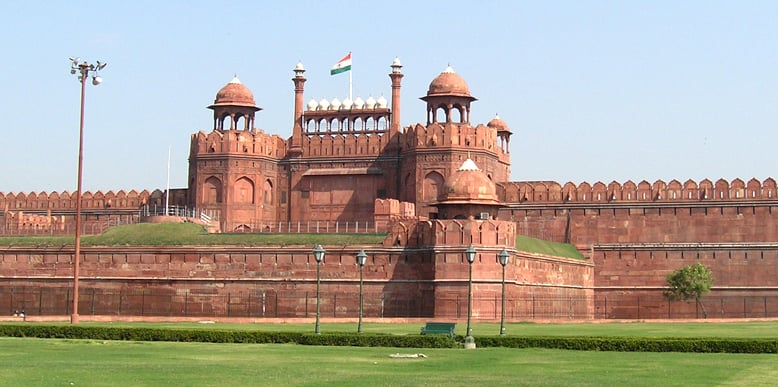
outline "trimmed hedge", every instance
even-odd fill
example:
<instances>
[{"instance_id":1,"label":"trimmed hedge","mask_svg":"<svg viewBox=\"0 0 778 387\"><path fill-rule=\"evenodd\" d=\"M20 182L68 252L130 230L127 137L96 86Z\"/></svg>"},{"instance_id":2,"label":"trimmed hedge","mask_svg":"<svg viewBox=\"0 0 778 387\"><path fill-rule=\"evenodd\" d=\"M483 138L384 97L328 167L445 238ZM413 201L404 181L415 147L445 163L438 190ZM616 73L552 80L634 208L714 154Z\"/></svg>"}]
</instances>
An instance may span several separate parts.
<instances>
[{"instance_id":1,"label":"trimmed hedge","mask_svg":"<svg viewBox=\"0 0 778 387\"><path fill-rule=\"evenodd\" d=\"M289 343L306 345L383 347L414 348L450 348L455 347L459 344L448 337L412 335L407 336L372 334L336 333L317 334L296 332L275 332L230 330L180 329L113 327L98 327L67 325L0 324L0 336L19 337L107 340L146 341L195 342L220 343L256 343L276 344Z\"/></svg>"},{"instance_id":2,"label":"trimmed hedge","mask_svg":"<svg viewBox=\"0 0 778 387\"><path fill-rule=\"evenodd\" d=\"M413 348L459 348L463 339L461 335L452 340L446 335L399 335L343 333L327 333L318 335L311 333L232 330L182 329L114 327L104 327L69 325L0 324L0 336L19 337L107 340L229 343L253 343L276 344L290 343L304 345ZM485 336L475 338L477 347L540 348L591 351L654 352L743 353L778 353L778 339L700 338L595 337L525 336Z\"/></svg>"},{"instance_id":3,"label":"trimmed hedge","mask_svg":"<svg viewBox=\"0 0 778 387\"><path fill-rule=\"evenodd\" d=\"M513 336L501 337L479 337L475 339L478 347L540 348L592 351L652 352L686 352L709 353L778 353L778 339L750 338L661 338L637 337L573 337Z\"/></svg>"}]
</instances>

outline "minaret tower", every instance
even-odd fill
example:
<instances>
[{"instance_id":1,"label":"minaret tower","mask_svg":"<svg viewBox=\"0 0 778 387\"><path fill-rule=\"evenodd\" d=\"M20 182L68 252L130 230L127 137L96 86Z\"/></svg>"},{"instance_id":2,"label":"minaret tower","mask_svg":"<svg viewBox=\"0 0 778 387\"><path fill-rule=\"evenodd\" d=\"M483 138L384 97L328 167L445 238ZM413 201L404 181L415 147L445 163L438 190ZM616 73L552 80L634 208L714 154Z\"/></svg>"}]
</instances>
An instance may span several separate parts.
<instances>
[{"instance_id":1,"label":"minaret tower","mask_svg":"<svg viewBox=\"0 0 778 387\"><path fill-rule=\"evenodd\" d=\"M294 83L295 100L294 101L294 119L292 137L289 146L288 154L292 157L299 157L302 153L302 127L304 96L304 84L307 80L304 76L305 69L302 63L298 62L293 71L295 75L292 79Z\"/></svg>"}]
</instances>

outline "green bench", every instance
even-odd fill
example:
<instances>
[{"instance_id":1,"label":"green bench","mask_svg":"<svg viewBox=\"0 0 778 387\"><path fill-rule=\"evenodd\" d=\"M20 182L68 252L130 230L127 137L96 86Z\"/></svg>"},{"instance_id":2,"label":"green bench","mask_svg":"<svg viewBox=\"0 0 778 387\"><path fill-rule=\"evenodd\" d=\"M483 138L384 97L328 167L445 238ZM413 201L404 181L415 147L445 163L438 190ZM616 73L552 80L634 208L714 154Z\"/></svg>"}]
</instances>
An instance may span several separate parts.
<instances>
[{"instance_id":1,"label":"green bench","mask_svg":"<svg viewBox=\"0 0 778 387\"><path fill-rule=\"evenodd\" d=\"M421 335L432 334L448 334L452 339L456 336L454 332L456 324L454 323L428 322L421 330Z\"/></svg>"}]
</instances>

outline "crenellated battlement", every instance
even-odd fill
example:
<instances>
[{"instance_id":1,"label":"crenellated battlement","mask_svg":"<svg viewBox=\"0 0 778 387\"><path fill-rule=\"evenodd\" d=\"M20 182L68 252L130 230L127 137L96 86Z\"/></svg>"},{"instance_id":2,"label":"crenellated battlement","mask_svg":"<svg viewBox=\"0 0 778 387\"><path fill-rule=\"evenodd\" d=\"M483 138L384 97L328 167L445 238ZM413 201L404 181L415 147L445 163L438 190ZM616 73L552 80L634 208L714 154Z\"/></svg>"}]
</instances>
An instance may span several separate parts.
<instances>
[{"instance_id":1,"label":"crenellated battlement","mask_svg":"<svg viewBox=\"0 0 778 387\"><path fill-rule=\"evenodd\" d=\"M571 182L563 184L552 181L534 181L512 182L498 185L498 195L501 201L508 203L560 203L564 202L579 203L638 202L695 201L707 200L718 201L777 200L778 196L775 179L768 178L761 182L754 178L746 182L738 178L730 182L723 179L713 181L706 179L699 182L688 180L682 184L678 179L667 182L660 180L650 183L644 180L636 184L631 181L620 183L614 181L608 184L597 182L593 184L583 182L577 185Z\"/></svg>"},{"instance_id":2,"label":"crenellated battlement","mask_svg":"<svg viewBox=\"0 0 778 387\"><path fill-rule=\"evenodd\" d=\"M462 147L483 149L488 151L502 154L502 148L497 144L498 139L497 130L482 124L480 124L474 127L468 124L464 124L448 122L449 123L432 123L426 126L419 123L413 126L406 128L404 146L408 149L414 149L432 147Z\"/></svg>"},{"instance_id":3,"label":"crenellated battlement","mask_svg":"<svg viewBox=\"0 0 778 387\"><path fill-rule=\"evenodd\" d=\"M160 190L149 191L145 190L140 191L132 190L128 191L120 190L116 192L111 190L106 192L100 191L93 192L87 191L82 193L82 208L86 210L94 209L136 210L145 205L151 205L164 206L164 192ZM62 191L62 192L0 193L0 206L5 212L12 211L62 211L69 212L75 209L77 197L75 192Z\"/></svg>"},{"instance_id":4,"label":"crenellated battlement","mask_svg":"<svg viewBox=\"0 0 778 387\"><path fill-rule=\"evenodd\" d=\"M191 136L190 156L201 154L220 154L243 155L263 157L281 158L285 156L286 142L280 136L267 134L261 130L248 131L238 130L215 130L209 133L201 131Z\"/></svg>"}]
</instances>

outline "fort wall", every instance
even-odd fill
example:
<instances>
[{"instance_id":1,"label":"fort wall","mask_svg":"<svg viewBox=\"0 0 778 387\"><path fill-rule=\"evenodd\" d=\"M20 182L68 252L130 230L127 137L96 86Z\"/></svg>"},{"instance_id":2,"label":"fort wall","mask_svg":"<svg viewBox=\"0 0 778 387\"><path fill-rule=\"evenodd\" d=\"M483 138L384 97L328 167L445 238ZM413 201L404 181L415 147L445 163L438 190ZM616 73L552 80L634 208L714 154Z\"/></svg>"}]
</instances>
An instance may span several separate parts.
<instances>
[{"instance_id":1,"label":"fort wall","mask_svg":"<svg viewBox=\"0 0 778 387\"><path fill-rule=\"evenodd\" d=\"M280 316L302 317L311 312L316 290L317 266L309 247L202 247L83 247L83 261L80 266L80 309L86 313L91 310L111 314L117 313L117 294L131 295L122 298L122 313L147 315L173 313L179 306L170 304L172 295L187 295L189 313L199 307L204 315L225 315L229 303L196 302L197 295L231 297L234 304L239 297L250 298L273 297L272 314ZM376 317L409 316L432 316L457 317L467 296L467 276L459 276L469 268L461 258L463 249L453 249L441 255L431 249L387 248L372 246L324 246L327 253L320 267L324 307L329 316L354 317L358 304L354 295L358 293L359 270L354 257L360 248L369 254L364 270L364 293L370 296L374 307L377 299L383 305L380 312L374 308L367 314ZM0 249L0 281L4 289L17 289L15 301L2 297L4 304L0 308L28 307L30 313L56 309L56 304L66 304L72 280L72 252L62 248L43 249L12 247ZM508 264L506 279L508 295L564 293L591 293L591 265L584 262L528 255L523 255ZM494 315L493 297L499 294L501 266L496 261L496 250L485 250L474 264L473 282L479 301L474 310L475 318L492 319ZM55 300L40 295L62 292ZM18 289L35 288L35 292L26 293ZM112 297L98 296L110 292ZM529 266L539 270L526 271ZM337 311L332 309L337 299Z\"/></svg>"}]
</instances>

